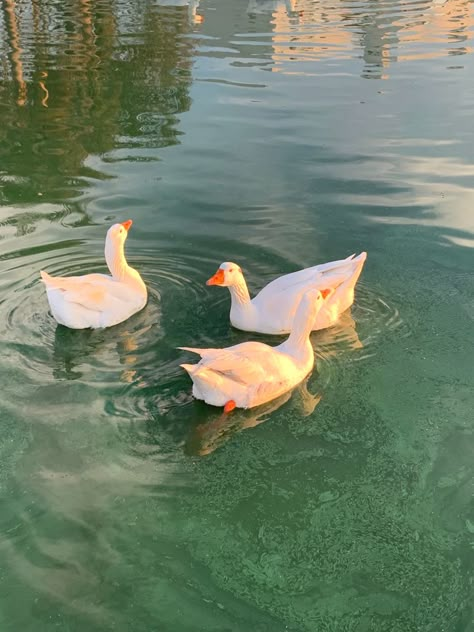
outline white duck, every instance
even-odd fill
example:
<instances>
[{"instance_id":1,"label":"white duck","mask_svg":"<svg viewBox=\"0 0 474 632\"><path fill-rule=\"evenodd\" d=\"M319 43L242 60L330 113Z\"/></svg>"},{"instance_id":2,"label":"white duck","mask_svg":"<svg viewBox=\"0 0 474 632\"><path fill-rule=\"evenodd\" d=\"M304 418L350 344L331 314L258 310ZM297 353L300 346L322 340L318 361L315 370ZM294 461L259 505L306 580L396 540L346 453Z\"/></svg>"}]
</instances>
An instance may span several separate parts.
<instances>
[{"instance_id":1,"label":"white duck","mask_svg":"<svg viewBox=\"0 0 474 632\"><path fill-rule=\"evenodd\" d=\"M41 277L46 287L47 296L53 317L61 324L73 329L102 328L113 326L125 320L143 308L147 301L147 289L139 273L128 265L124 253L124 244L133 220L128 220L110 227L107 233L105 244L105 257L111 276L96 273L73 277L53 277L41 270Z\"/></svg>"},{"instance_id":2,"label":"white duck","mask_svg":"<svg viewBox=\"0 0 474 632\"><path fill-rule=\"evenodd\" d=\"M304 293L296 311L292 332L286 341L275 347L258 342L247 342L223 349L200 349L185 347L179 348L201 355L201 361L195 365L185 364L181 365L189 374L193 382L193 396L215 406L224 406L224 411L229 412L235 408L251 408L269 402L297 386L310 372L314 364L314 352L310 340L311 329L318 312L323 304L328 291L310 290Z\"/></svg>"},{"instance_id":3,"label":"white duck","mask_svg":"<svg viewBox=\"0 0 474 632\"><path fill-rule=\"evenodd\" d=\"M231 296L230 320L232 325L240 330L271 334L284 334L291 331L296 309L303 294L309 289L331 289L330 295L318 313L312 325L313 330L323 329L334 325L341 314L351 306L354 300L354 289L367 256L366 251L357 256L353 255L346 259L318 265L279 277L268 284L251 300L241 268L233 262L223 262L216 273L207 281L207 285L217 285L229 288Z\"/></svg>"}]
</instances>

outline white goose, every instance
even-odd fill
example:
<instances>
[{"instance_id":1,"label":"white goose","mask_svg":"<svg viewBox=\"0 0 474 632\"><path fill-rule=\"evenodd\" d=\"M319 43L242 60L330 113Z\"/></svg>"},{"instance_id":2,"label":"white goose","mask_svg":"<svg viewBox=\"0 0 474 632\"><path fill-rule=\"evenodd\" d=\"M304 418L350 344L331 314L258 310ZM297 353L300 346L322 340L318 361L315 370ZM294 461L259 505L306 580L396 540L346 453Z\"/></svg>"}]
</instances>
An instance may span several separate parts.
<instances>
[{"instance_id":1,"label":"white goose","mask_svg":"<svg viewBox=\"0 0 474 632\"><path fill-rule=\"evenodd\" d=\"M41 270L41 277L46 287L47 296L52 314L58 323L73 329L102 328L113 326L125 320L143 308L147 301L147 289L139 273L128 265L124 253L124 244L133 220L128 220L110 227L107 233L105 244L105 257L111 276L97 273L74 277L53 277Z\"/></svg>"},{"instance_id":2,"label":"white goose","mask_svg":"<svg viewBox=\"0 0 474 632\"><path fill-rule=\"evenodd\" d=\"M308 375L314 364L314 352L309 338L314 320L323 303L328 291L308 290L303 295L296 311L292 332L286 341L275 347L258 342L247 342L223 349L200 349L185 347L179 348L201 355L201 361L194 365L186 364L181 365L189 374L193 382L193 396L215 406L224 406L224 412L229 412L235 408L251 408L275 399L296 386Z\"/></svg>"},{"instance_id":3,"label":"white goose","mask_svg":"<svg viewBox=\"0 0 474 632\"><path fill-rule=\"evenodd\" d=\"M365 251L356 257L352 255L346 259L319 265L282 276L272 281L251 300L241 268L233 262L223 262L216 273L207 281L207 285L217 285L229 288L231 296L230 320L232 325L240 330L271 334L284 334L291 331L297 307L303 294L309 289L331 289L330 294L312 324L312 330L324 329L335 324L341 314L351 306L354 300L354 289L367 256Z\"/></svg>"}]
</instances>

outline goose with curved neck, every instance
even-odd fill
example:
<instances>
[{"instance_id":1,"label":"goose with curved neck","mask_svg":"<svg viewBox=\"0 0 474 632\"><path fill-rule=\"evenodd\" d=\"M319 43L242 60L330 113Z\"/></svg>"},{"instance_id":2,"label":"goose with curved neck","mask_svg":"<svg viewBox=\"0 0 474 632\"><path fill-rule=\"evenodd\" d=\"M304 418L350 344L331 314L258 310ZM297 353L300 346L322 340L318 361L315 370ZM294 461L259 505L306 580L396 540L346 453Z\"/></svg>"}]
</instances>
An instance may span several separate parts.
<instances>
[{"instance_id":1,"label":"goose with curved neck","mask_svg":"<svg viewBox=\"0 0 474 632\"><path fill-rule=\"evenodd\" d=\"M233 326L241 330L272 334L285 334L292 330L296 308L305 292L311 289L330 289L330 294L324 305L315 318L311 330L324 329L335 324L341 314L351 306L354 300L354 290L368 254L363 251L360 255L311 267L279 277L268 284L253 299L250 296L242 270L235 262L223 262L216 273L207 281L207 285L227 286L231 295L230 321Z\"/></svg>"},{"instance_id":2,"label":"goose with curved neck","mask_svg":"<svg viewBox=\"0 0 474 632\"><path fill-rule=\"evenodd\" d=\"M105 243L104 253L107 266L111 274L115 281L121 282L125 277L129 266L126 260L124 250L124 242L120 242L108 236Z\"/></svg>"},{"instance_id":3,"label":"goose with curved neck","mask_svg":"<svg viewBox=\"0 0 474 632\"><path fill-rule=\"evenodd\" d=\"M228 412L234 408L250 408L266 403L293 389L308 375L314 364L314 353L310 338L313 322L329 294L329 290L308 290L302 297L296 311L293 330L286 341L275 347L258 342L247 342L223 349L203 349L184 347L179 348L200 355L202 359L196 364L181 364L193 380L193 396L215 406L224 406L224 411Z\"/></svg>"},{"instance_id":4,"label":"goose with curved neck","mask_svg":"<svg viewBox=\"0 0 474 632\"><path fill-rule=\"evenodd\" d=\"M313 325L313 320L312 316L317 314L323 305L325 300L330 294L330 290L326 289L321 291L315 290L309 290L304 294L296 311L292 325L293 327L286 341L280 345L280 350L282 349L297 358L314 358L314 352L311 344L310 337ZM315 306L311 305L311 301L315 301Z\"/></svg>"},{"instance_id":5,"label":"goose with curved neck","mask_svg":"<svg viewBox=\"0 0 474 632\"><path fill-rule=\"evenodd\" d=\"M125 256L124 248L129 229L132 225L132 220L128 220L121 224L118 230L112 225L107 234L104 251L106 263L114 281L125 284L132 290L136 291L142 295L147 293L146 287L139 273L133 268L128 263ZM121 232L121 228L125 229L124 233Z\"/></svg>"},{"instance_id":6,"label":"goose with curved neck","mask_svg":"<svg viewBox=\"0 0 474 632\"><path fill-rule=\"evenodd\" d=\"M251 299L247 284L241 271L235 275L235 283L228 286L231 298L230 319L232 324L238 328L244 329L238 325L245 323L247 330L254 330L258 322L258 313Z\"/></svg>"},{"instance_id":7,"label":"goose with curved neck","mask_svg":"<svg viewBox=\"0 0 474 632\"><path fill-rule=\"evenodd\" d=\"M111 276L96 273L73 277L54 277L41 270L41 277L46 287L47 296L52 314L58 323L74 329L109 327L124 321L144 307L147 301L147 289L139 273L128 264L125 257L124 246L132 221L128 219L125 223L115 224L108 230L105 245L105 259Z\"/></svg>"}]
</instances>

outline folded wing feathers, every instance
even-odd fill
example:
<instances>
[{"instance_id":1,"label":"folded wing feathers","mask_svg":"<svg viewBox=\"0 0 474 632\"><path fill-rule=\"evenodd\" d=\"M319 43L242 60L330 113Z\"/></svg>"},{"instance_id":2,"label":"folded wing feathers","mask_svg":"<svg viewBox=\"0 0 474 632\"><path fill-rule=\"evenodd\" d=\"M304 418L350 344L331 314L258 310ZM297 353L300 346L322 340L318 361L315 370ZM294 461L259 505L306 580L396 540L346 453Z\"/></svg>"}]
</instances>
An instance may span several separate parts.
<instances>
[{"instance_id":1,"label":"folded wing feathers","mask_svg":"<svg viewBox=\"0 0 474 632\"><path fill-rule=\"evenodd\" d=\"M61 280L61 278L55 278L51 276L46 272L44 271L40 271L41 279L45 284L45 285L49 286L53 288L57 287L59 288L61 284L57 282Z\"/></svg>"},{"instance_id":2,"label":"folded wing feathers","mask_svg":"<svg viewBox=\"0 0 474 632\"><path fill-rule=\"evenodd\" d=\"M225 349L200 349L185 347L179 347L179 349L196 353L202 357L201 361L194 365L185 364L181 365L190 375L199 373L199 371L205 369L224 376L240 383L247 384L257 381L263 381L265 378L265 372L258 362L253 361L245 356L234 351L229 351Z\"/></svg>"},{"instance_id":3,"label":"folded wing feathers","mask_svg":"<svg viewBox=\"0 0 474 632\"><path fill-rule=\"evenodd\" d=\"M106 295L106 291L104 287L93 283L89 283L80 278L68 277L53 277L41 270L41 278L48 288L60 290L63 292L63 299L70 303L77 303L93 311L100 311L105 308Z\"/></svg>"},{"instance_id":4,"label":"folded wing feathers","mask_svg":"<svg viewBox=\"0 0 474 632\"><path fill-rule=\"evenodd\" d=\"M180 364L180 367L187 371L189 375L193 375L195 373L198 366L196 363L196 365L188 364L182 363L184 364Z\"/></svg>"},{"instance_id":5,"label":"folded wing feathers","mask_svg":"<svg viewBox=\"0 0 474 632\"><path fill-rule=\"evenodd\" d=\"M50 288L66 291L70 289L76 289L86 285L91 285L103 279L103 275L90 275L74 277L75 276L67 277L53 277L44 271L40 271L42 281Z\"/></svg>"},{"instance_id":6,"label":"folded wing feathers","mask_svg":"<svg viewBox=\"0 0 474 632\"><path fill-rule=\"evenodd\" d=\"M209 351L209 349L202 349L180 346L181 347L177 347L177 349L194 353L203 357L206 351Z\"/></svg>"},{"instance_id":7,"label":"folded wing feathers","mask_svg":"<svg viewBox=\"0 0 474 632\"><path fill-rule=\"evenodd\" d=\"M106 293L104 289L100 287L95 287L91 285L85 285L85 286L78 288L67 290L64 295L64 299L72 303L76 303L81 305L88 309L95 311L101 311L106 308L105 301L106 303Z\"/></svg>"}]
</instances>

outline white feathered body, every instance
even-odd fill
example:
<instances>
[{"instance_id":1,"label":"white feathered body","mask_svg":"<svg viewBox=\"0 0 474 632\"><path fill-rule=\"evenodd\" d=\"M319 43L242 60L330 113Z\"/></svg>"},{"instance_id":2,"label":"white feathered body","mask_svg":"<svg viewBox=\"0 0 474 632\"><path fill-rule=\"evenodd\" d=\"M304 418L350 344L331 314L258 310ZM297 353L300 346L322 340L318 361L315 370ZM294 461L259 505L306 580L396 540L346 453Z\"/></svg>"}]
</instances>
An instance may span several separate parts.
<instances>
[{"instance_id":1,"label":"white feathered body","mask_svg":"<svg viewBox=\"0 0 474 632\"><path fill-rule=\"evenodd\" d=\"M181 349L199 354L202 360L196 365L181 365L190 375L193 381L193 396L215 406L223 406L230 400L234 400L238 408L250 408L263 404L276 398L290 390L304 380L313 367L315 357L309 340L303 352L297 355L292 355L287 348L287 342L274 348L259 342L247 342L223 349L198 349L185 347Z\"/></svg>"},{"instance_id":2,"label":"white feathered body","mask_svg":"<svg viewBox=\"0 0 474 632\"><path fill-rule=\"evenodd\" d=\"M100 274L91 274L74 277L52 277L43 271L41 275L46 287L47 297L52 315L58 323L73 329L91 328L95 329L113 326L126 320L145 306L147 301L147 293L135 291L126 283L114 280L111 276Z\"/></svg>"},{"instance_id":3,"label":"white feathered body","mask_svg":"<svg viewBox=\"0 0 474 632\"><path fill-rule=\"evenodd\" d=\"M239 408L251 408L268 402L282 395L302 382L314 366L314 352L309 337L313 320L324 301L321 291L309 290L303 296L296 312L293 331L285 342L274 347L255 341L243 343L222 349L201 349L185 347L180 348L201 355L201 360L195 365L185 364L181 365L189 374L193 382L193 396L215 406L225 406L231 401Z\"/></svg>"},{"instance_id":4,"label":"white feathered body","mask_svg":"<svg viewBox=\"0 0 474 632\"><path fill-rule=\"evenodd\" d=\"M331 289L331 294L325 301L315 318L312 330L324 329L335 324L341 314L354 303L354 289L368 254L364 252L358 256L315 266L282 276L269 283L249 302L241 302L235 299L235 289L231 288L232 301L230 313L230 319L233 326L241 330L272 334L284 334L291 332L297 308L304 293L311 289L318 290Z\"/></svg>"},{"instance_id":5,"label":"white feathered body","mask_svg":"<svg viewBox=\"0 0 474 632\"><path fill-rule=\"evenodd\" d=\"M44 271L40 272L52 314L58 323L73 329L102 328L113 326L124 321L144 307L147 301L147 289L139 273L127 263L124 252L124 245L133 220L128 220L119 224L115 224L109 228L105 242L105 259L111 275L96 273L78 276L64 277L53 277Z\"/></svg>"}]
</instances>

